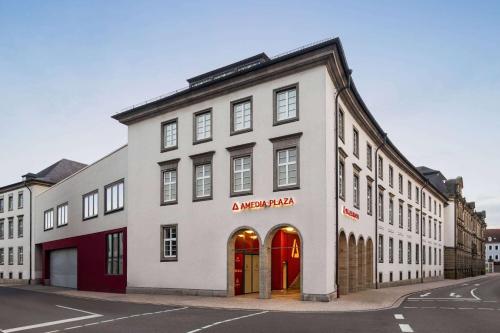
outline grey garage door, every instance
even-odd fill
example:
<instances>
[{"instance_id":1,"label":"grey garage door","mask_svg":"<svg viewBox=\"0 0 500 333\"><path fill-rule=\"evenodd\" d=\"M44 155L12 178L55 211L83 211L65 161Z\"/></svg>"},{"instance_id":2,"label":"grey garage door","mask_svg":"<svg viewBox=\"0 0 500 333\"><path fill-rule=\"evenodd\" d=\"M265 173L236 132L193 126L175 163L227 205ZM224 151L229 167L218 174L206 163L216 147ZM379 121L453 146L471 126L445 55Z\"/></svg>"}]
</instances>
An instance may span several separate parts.
<instances>
[{"instance_id":1,"label":"grey garage door","mask_svg":"<svg viewBox=\"0 0 500 333\"><path fill-rule=\"evenodd\" d=\"M77 249L72 249L56 250L50 252L50 285L77 289Z\"/></svg>"}]
</instances>

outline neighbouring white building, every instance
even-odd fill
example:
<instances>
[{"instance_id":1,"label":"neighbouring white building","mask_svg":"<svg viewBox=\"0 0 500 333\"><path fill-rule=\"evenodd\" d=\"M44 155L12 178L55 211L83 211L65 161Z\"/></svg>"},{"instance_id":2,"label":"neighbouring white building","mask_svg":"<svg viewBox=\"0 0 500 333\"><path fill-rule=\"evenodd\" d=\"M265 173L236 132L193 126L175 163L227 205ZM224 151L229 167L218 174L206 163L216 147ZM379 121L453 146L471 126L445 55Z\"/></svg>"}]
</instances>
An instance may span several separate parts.
<instances>
[{"instance_id":1,"label":"neighbouring white building","mask_svg":"<svg viewBox=\"0 0 500 333\"><path fill-rule=\"evenodd\" d=\"M32 245L33 235L31 231L31 224L33 204L33 198L54 184L85 166L84 164L64 159L63 159L37 173L29 173L23 176L23 180L6 186L0 187L0 282L7 282L11 283L28 282L34 278L33 272L30 268L30 262L34 265Z\"/></svg>"},{"instance_id":2,"label":"neighbouring white building","mask_svg":"<svg viewBox=\"0 0 500 333\"><path fill-rule=\"evenodd\" d=\"M486 229L486 259L487 267L489 267L490 272L496 272L500 271L500 229Z\"/></svg>"},{"instance_id":3,"label":"neighbouring white building","mask_svg":"<svg viewBox=\"0 0 500 333\"><path fill-rule=\"evenodd\" d=\"M272 58L261 54L190 79L188 88L112 116L128 127L128 193L130 205L128 212L128 291L173 293L230 296L235 294L258 293L261 298L270 298L273 292L299 292L303 300L329 300L337 295L362 289L443 278L443 238L445 197L414 167L386 136L367 108L349 77L349 70L340 40L333 39ZM337 118L335 97L340 92Z\"/></svg>"}]
</instances>

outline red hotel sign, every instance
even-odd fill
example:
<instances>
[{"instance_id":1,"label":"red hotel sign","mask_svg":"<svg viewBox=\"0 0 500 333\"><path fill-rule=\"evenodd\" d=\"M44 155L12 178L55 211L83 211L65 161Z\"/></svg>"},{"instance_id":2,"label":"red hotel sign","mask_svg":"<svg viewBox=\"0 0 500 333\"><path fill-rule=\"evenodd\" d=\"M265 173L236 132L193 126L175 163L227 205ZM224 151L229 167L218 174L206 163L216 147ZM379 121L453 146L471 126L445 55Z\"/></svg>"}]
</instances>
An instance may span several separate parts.
<instances>
[{"instance_id":1,"label":"red hotel sign","mask_svg":"<svg viewBox=\"0 0 500 333\"><path fill-rule=\"evenodd\" d=\"M275 208L291 206L295 204L293 197L284 197L284 198L265 200L260 200L241 202L237 202L233 203L232 208L232 212L238 212L246 210L251 210L267 208Z\"/></svg>"},{"instance_id":2,"label":"red hotel sign","mask_svg":"<svg viewBox=\"0 0 500 333\"><path fill-rule=\"evenodd\" d=\"M349 209L344 206L343 205L342 210L343 215L344 215L354 220L359 220L359 214Z\"/></svg>"}]
</instances>

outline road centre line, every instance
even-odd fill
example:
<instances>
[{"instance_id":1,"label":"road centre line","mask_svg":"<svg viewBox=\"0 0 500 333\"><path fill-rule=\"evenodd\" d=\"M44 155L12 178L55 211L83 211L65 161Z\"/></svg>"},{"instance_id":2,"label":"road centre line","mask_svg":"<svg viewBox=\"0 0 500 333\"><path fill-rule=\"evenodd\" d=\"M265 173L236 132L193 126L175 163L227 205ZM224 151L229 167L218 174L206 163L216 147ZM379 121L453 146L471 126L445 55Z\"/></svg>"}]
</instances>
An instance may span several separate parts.
<instances>
[{"instance_id":1,"label":"road centre line","mask_svg":"<svg viewBox=\"0 0 500 333\"><path fill-rule=\"evenodd\" d=\"M200 328L189 331L186 333L193 333L201 331L211 327L215 326L229 322L250 317L255 316L261 315L270 312L268 311L262 311L260 312L251 314L238 317L232 318L226 320L215 322L211 324L204 326Z\"/></svg>"}]
</instances>

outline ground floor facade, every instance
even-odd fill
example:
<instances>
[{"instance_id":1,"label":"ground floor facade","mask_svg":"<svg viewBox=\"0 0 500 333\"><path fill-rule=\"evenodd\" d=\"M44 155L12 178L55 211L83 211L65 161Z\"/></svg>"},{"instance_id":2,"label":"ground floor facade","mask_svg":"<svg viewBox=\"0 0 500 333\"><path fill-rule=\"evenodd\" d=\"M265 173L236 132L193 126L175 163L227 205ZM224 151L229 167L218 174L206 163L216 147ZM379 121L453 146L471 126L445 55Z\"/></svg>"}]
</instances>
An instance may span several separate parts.
<instances>
[{"instance_id":1,"label":"ground floor facade","mask_svg":"<svg viewBox=\"0 0 500 333\"><path fill-rule=\"evenodd\" d=\"M36 245L36 253L41 271L41 277L40 281L42 284L88 291L115 292L122 293L126 291L127 268L127 228L121 228L112 230L63 239L42 243Z\"/></svg>"},{"instance_id":2,"label":"ground floor facade","mask_svg":"<svg viewBox=\"0 0 500 333\"><path fill-rule=\"evenodd\" d=\"M483 259L477 257L473 257L470 252L460 248L449 247L445 247L445 278L452 279L458 279L486 274L486 267Z\"/></svg>"}]
</instances>

